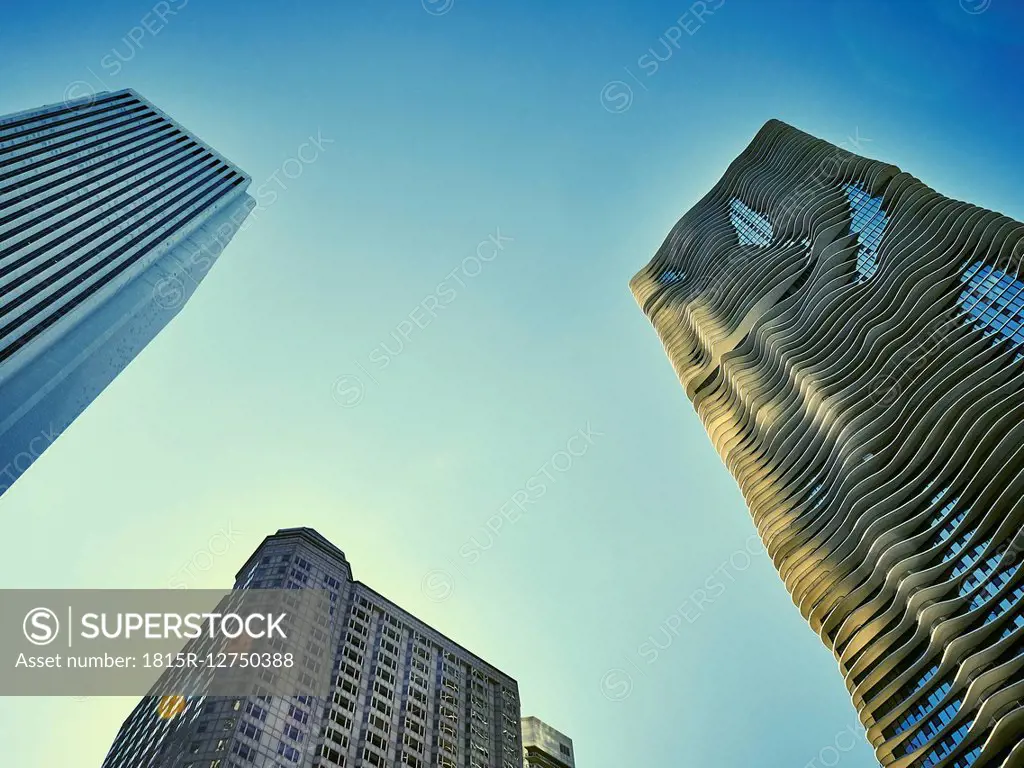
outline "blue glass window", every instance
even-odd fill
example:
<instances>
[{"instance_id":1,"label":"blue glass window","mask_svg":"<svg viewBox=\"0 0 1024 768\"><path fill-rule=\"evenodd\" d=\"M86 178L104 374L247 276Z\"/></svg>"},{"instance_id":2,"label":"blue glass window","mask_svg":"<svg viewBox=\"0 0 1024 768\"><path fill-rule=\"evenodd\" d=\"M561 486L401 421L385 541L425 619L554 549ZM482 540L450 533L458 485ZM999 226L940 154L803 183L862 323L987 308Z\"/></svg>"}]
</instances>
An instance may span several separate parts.
<instances>
[{"instance_id":1,"label":"blue glass window","mask_svg":"<svg viewBox=\"0 0 1024 768\"><path fill-rule=\"evenodd\" d=\"M933 749L928 754L923 763L923 768L931 768L939 763L947 756L963 741L967 734L972 723L965 723L944 739Z\"/></svg>"},{"instance_id":2,"label":"blue glass window","mask_svg":"<svg viewBox=\"0 0 1024 768\"><path fill-rule=\"evenodd\" d=\"M959 303L969 316L976 321L975 327L989 335L995 335L997 343L1005 339L1010 339L1018 346L1024 344L1024 316L1021 311L1024 306L1024 283L1005 272L977 260L961 275L961 281L967 284L959 298Z\"/></svg>"},{"instance_id":3,"label":"blue glass window","mask_svg":"<svg viewBox=\"0 0 1024 768\"><path fill-rule=\"evenodd\" d=\"M663 284L670 284L683 279L684 274L671 269L668 269L659 274L658 281Z\"/></svg>"},{"instance_id":4,"label":"blue glass window","mask_svg":"<svg viewBox=\"0 0 1024 768\"><path fill-rule=\"evenodd\" d=\"M918 690L929 680L936 674L939 668L938 664L935 664L924 673L912 686L912 692L916 692Z\"/></svg>"},{"instance_id":5,"label":"blue glass window","mask_svg":"<svg viewBox=\"0 0 1024 768\"><path fill-rule=\"evenodd\" d=\"M954 576L959 576L972 566L976 562L983 552L989 541L987 541L976 545L958 559L953 568L952 572ZM947 562L962 550L965 541L973 533L969 530L964 536L953 542L949 550L943 555L943 562Z\"/></svg>"},{"instance_id":6,"label":"blue glass window","mask_svg":"<svg viewBox=\"0 0 1024 768\"><path fill-rule=\"evenodd\" d=\"M942 700L952 687L953 681L951 673L948 678L934 688L924 700L913 706L894 729L894 735L899 735L917 723L931 712L934 707ZM920 733L905 746L908 753L916 749L928 739L922 738Z\"/></svg>"},{"instance_id":7,"label":"blue glass window","mask_svg":"<svg viewBox=\"0 0 1024 768\"><path fill-rule=\"evenodd\" d=\"M1013 618L1013 620L1002 632L1000 639L1004 639L1022 626L1024 626L1024 614L1018 612Z\"/></svg>"},{"instance_id":8,"label":"blue glass window","mask_svg":"<svg viewBox=\"0 0 1024 768\"><path fill-rule=\"evenodd\" d=\"M966 753L953 763L949 768L969 768L975 761L982 751L982 746L977 746Z\"/></svg>"},{"instance_id":9,"label":"blue glass window","mask_svg":"<svg viewBox=\"0 0 1024 768\"><path fill-rule=\"evenodd\" d=\"M1010 609L1019 604L1024 595L1024 586L1018 585L1016 588L1002 598L999 602L988 614L983 623L983 627L1000 617ZM1002 637L1004 637L1017 627L1011 625Z\"/></svg>"},{"instance_id":10,"label":"blue glass window","mask_svg":"<svg viewBox=\"0 0 1024 768\"><path fill-rule=\"evenodd\" d=\"M970 510L970 506L963 508L956 514L948 517L961 497L957 496L942 507L938 512L934 513L929 521L928 528L933 529L942 524L941 528L930 537L924 548L929 549L949 539ZM932 499L932 504L937 503L948 489L942 491Z\"/></svg>"},{"instance_id":11,"label":"blue glass window","mask_svg":"<svg viewBox=\"0 0 1024 768\"><path fill-rule=\"evenodd\" d=\"M774 236L774 231L771 222L764 216L756 212L737 198L731 198L730 203L730 220L737 233L740 244L746 245L750 244L762 247L770 244Z\"/></svg>"},{"instance_id":12,"label":"blue glass window","mask_svg":"<svg viewBox=\"0 0 1024 768\"><path fill-rule=\"evenodd\" d=\"M859 183L845 185L845 189L852 213L851 233L858 235L859 247L856 266L857 275L855 279L858 283L865 282L876 273L878 265L878 250L887 221L886 215L882 208L882 197L872 197Z\"/></svg>"},{"instance_id":13,"label":"blue glass window","mask_svg":"<svg viewBox=\"0 0 1024 768\"><path fill-rule=\"evenodd\" d=\"M1007 584L1019 568L1019 564L1008 564L998 570L995 574L972 599L970 605L972 610L981 607L998 593L1001 588ZM960 595L965 596L979 586L993 571L1001 559L997 554L988 558L983 565L978 567L962 584L960 590Z\"/></svg>"},{"instance_id":14,"label":"blue glass window","mask_svg":"<svg viewBox=\"0 0 1024 768\"><path fill-rule=\"evenodd\" d=\"M278 745L278 754L283 756L289 761L297 763L301 757L301 753L296 749L282 742Z\"/></svg>"},{"instance_id":15,"label":"blue glass window","mask_svg":"<svg viewBox=\"0 0 1024 768\"><path fill-rule=\"evenodd\" d=\"M920 748L939 733L944 727L950 723L962 704L962 699L955 699L928 720L913 737L908 741L904 747L906 754L910 754ZM956 732L943 740L930 754L929 757L938 753ZM942 753L942 757L949 753L962 738L962 736L955 743L951 745ZM966 734L966 727L963 732Z\"/></svg>"}]
</instances>

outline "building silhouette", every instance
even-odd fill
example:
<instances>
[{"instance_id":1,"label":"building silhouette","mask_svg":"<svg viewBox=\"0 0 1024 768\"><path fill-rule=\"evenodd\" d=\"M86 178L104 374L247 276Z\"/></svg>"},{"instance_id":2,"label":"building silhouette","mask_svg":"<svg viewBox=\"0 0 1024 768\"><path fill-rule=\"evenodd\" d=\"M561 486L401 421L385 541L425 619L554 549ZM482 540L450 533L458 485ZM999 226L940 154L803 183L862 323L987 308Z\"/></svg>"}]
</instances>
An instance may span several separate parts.
<instances>
[{"instance_id":1,"label":"building silhouette","mask_svg":"<svg viewBox=\"0 0 1024 768\"><path fill-rule=\"evenodd\" d=\"M969 204L948 199L892 165L859 157L774 120L766 124L719 181L674 227L654 258L629 284L636 299L652 323L709 437L744 494L758 532L797 607L835 656L878 760L885 766L1024 766L1024 582L1019 568L1024 550L1024 347L1024 224Z\"/></svg>"},{"instance_id":2,"label":"building silhouette","mask_svg":"<svg viewBox=\"0 0 1024 768\"><path fill-rule=\"evenodd\" d=\"M522 768L519 691L516 681L354 579L344 553L311 528L283 529L266 539L238 573L234 590L315 590L329 595L329 609L317 617L311 640L321 644L301 662L313 674L329 670L327 695L320 697L274 694L271 682L256 681L249 696L189 696L168 714L168 696L144 698L125 722L103 764L103 768L224 768L235 766L307 768L389 768L393 766L461 768Z\"/></svg>"},{"instance_id":3,"label":"building silhouette","mask_svg":"<svg viewBox=\"0 0 1024 768\"><path fill-rule=\"evenodd\" d=\"M575 758L571 739L535 717L522 718L522 732L524 759L524 768L575 768Z\"/></svg>"},{"instance_id":4,"label":"building silhouette","mask_svg":"<svg viewBox=\"0 0 1024 768\"><path fill-rule=\"evenodd\" d=\"M250 178L132 90L126 90L32 110L0 118L0 494L8 488L181 308L256 203L245 193Z\"/></svg>"}]
</instances>

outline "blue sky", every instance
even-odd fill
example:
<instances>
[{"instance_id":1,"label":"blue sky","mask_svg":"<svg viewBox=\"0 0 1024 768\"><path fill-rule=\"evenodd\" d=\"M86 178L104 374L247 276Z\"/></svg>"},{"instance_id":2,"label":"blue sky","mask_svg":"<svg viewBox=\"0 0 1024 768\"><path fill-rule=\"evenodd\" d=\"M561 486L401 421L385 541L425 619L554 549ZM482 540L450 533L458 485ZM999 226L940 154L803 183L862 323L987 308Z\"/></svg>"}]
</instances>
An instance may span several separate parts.
<instances>
[{"instance_id":1,"label":"blue sky","mask_svg":"<svg viewBox=\"0 0 1024 768\"><path fill-rule=\"evenodd\" d=\"M1024 8L1011 0L707 0L712 16L685 2L415 0L277 3L260 0L104 0L87 4L41 0L5 8L0 34L0 113L14 112L94 89L133 87L246 170L265 194L255 222L237 237L184 310L0 501L9 537L20 543L0 561L0 585L7 587L223 587L265 534L289 525L313 525L347 552L356 576L519 679L524 708L573 737L580 767L647 765L789 768L811 764L873 765L870 749L848 735L856 719L833 659L803 622L759 548L738 490L715 454L627 285L681 214L702 196L767 119L774 117L902 167L948 195L1024 218L1020 193ZM0 700L4 763L98 765L132 700ZM545 488L514 521L500 511L547 472Z\"/></svg>"}]
</instances>

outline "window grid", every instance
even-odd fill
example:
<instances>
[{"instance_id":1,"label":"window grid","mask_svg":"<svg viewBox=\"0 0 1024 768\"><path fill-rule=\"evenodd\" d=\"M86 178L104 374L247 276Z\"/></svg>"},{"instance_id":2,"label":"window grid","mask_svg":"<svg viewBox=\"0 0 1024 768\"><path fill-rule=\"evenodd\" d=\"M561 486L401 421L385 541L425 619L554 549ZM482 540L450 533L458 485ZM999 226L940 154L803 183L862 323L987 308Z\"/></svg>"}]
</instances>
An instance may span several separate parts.
<instances>
[{"instance_id":1,"label":"window grid","mask_svg":"<svg viewBox=\"0 0 1024 768\"><path fill-rule=\"evenodd\" d=\"M1005 272L980 261L976 261L961 275L961 281L967 284L958 301L969 317L976 321L975 328L994 338L997 344L1008 338L1017 346L1024 345L1024 283ZM1016 360L1023 356L1018 352Z\"/></svg>"},{"instance_id":2,"label":"window grid","mask_svg":"<svg viewBox=\"0 0 1024 768\"><path fill-rule=\"evenodd\" d=\"M730 200L730 220L737 233L740 244L745 245L767 246L772 241L774 234L773 226L767 218L755 211L735 197Z\"/></svg>"},{"instance_id":3,"label":"window grid","mask_svg":"<svg viewBox=\"0 0 1024 768\"><path fill-rule=\"evenodd\" d=\"M882 197L872 197L859 182L844 186L852 213L851 233L858 235L859 247L857 257L855 282L860 283L865 282L875 275L878 267L878 252L887 221L886 215L882 208Z\"/></svg>"},{"instance_id":4,"label":"window grid","mask_svg":"<svg viewBox=\"0 0 1024 768\"><path fill-rule=\"evenodd\" d=\"M659 274L658 281L663 284L671 284L679 281L683 279L685 275L681 272L670 269L668 269Z\"/></svg>"},{"instance_id":5,"label":"window grid","mask_svg":"<svg viewBox=\"0 0 1024 768\"><path fill-rule=\"evenodd\" d=\"M969 722L964 724L944 739L933 749L928 754L922 765L925 768L931 768L936 765L956 748L963 740L973 723Z\"/></svg>"},{"instance_id":6,"label":"window grid","mask_svg":"<svg viewBox=\"0 0 1024 768\"><path fill-rule=\"evenodd\" d=\"M908 730L927 716L952 688L953 681L951 673L948 679L939 684L925 699L913 707L894 729L894 735L898 735ZM918 747L913 745L913 740L907 747L907 753Z\"/></svg>"}]
</instances>

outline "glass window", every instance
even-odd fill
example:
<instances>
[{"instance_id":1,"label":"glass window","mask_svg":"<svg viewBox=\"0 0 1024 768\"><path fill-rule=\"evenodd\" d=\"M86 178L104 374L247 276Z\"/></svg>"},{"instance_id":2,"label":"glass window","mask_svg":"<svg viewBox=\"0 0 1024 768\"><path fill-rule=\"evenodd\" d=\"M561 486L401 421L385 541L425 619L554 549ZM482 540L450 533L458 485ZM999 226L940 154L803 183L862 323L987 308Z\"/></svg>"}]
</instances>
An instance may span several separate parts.
<instances>
[{"instance_id":1,"label":"glass window","mask_svg":"<svg viewBox=\"0 0 1024 768\"><path fill-rule=\"evenodd\" d=\"M730 220L737 233L740 244L746 245L750 244L762 247L768 245L772 241L774 234L772 225L766 217L756 212L737 198L731 198L730 203Z\"/></svg>"},{"instance_id":2,"label":"glass window","mask_svg":"<svg viewBox=\"0 0 1024 768\"><path fill-rule=\"evenodd\" d=\"M960 280L967 284L959 298L960 306L975 323L976 328L994 336L997 343L1010 338L1016 345L1024 344L1024 315L1021 310L1024 305L1024 283L1005 272L977 260L964 273Z\"/></svg>"},{"instance_id":3,"label":"glass window","mask_svg":"<svg viewBox=\"0 0 1024 768\"><path fill-rule=\"evenodd\" d=\"M851 233L858 235L859 247L856 266L856 283L865 282L876 273L878 265L878 250L887 222L886 214L882 209L882 197L872 197L860 183L846 184L845 189L852 213Z\"/></svg>"}]
</instances>

